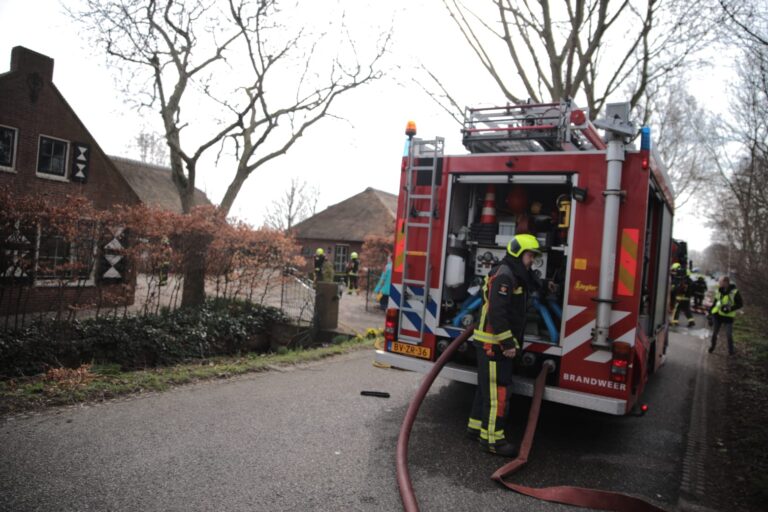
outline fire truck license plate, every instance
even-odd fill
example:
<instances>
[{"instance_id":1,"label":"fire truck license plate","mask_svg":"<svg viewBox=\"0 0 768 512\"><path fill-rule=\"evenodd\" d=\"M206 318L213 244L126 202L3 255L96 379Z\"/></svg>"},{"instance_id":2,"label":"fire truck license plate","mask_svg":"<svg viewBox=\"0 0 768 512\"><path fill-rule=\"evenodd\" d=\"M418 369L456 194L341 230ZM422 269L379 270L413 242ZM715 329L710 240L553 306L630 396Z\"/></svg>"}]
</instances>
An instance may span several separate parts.
<instances>
[{"instance_id":1,"label":"fire truck license plate","mask_svg":"<svg viewBox=\"0 0 768 512\"><path fill-rule=\"evenodd\" d=\"M413 345L404 343L396 342L392 342L392 351L395 352L407 355L426 359L430 359L430 348L417 345Z\"/></svg>"}]
</instances>

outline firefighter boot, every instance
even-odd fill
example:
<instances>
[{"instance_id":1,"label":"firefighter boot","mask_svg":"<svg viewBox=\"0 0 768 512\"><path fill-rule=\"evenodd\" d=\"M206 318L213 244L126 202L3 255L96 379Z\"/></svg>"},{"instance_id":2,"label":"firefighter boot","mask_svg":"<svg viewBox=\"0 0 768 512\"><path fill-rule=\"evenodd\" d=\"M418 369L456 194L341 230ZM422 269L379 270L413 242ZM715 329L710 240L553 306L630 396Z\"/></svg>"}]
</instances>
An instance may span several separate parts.
<instances>
[{"instance_id":1,"label":"firefighter boot","mask_svg":"<svg viewBox=\"0 0 768 512\"><path fill-rule=\"evenodd\" d=\"M506 442L502 444L490 444L482 442L481 441L480 445L483 450L489 453L505 457L509 457L512 458L517 456L518 452L517 447L513 444Z\"/></svg>"},{"instance_id":2,"label":"firefighter boot","mask_svg":"<svg viewBox=\"0 0 768 512\"><path fill-rule=\"evenodd\" d=\"M695 327L696 323L695 324L695 320L691 319L688 322L688 327Z\"/></svg>"}]
</instances>

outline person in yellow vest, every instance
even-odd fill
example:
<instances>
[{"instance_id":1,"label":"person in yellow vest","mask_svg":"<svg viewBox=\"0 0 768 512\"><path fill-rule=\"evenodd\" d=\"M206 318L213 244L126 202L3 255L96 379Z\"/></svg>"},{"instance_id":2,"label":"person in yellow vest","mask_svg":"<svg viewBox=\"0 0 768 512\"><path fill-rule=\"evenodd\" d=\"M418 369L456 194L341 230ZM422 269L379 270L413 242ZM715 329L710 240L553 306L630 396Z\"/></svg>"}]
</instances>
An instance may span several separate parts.
<instances>
[{"instance_id":1,"label":"person in yellow vest","mask_svg":"<svg viewBox=\"0 0 768 512\"><path fill-rule=\"evenodd\" d=\"M735 354L733 338L733 324L737 310L743 307L743 302L740 293L734 284L730 283L729 277L723 276L719 281L719 286L714 295L713 304L709 312L708 318L711 322L713 329L709 351L707 352L712 353L715 349L718 336L721 326L725 328L727 339L729 356Z\"/></svg>"},{"instance_id":2,"label":"person in yellow vest","mask_svg":"<svg viewBox=\"0 0 768 512\"><path fill-rule=\"evenodd\" d=\"M359 258L357 252L352 252L349 258L351 258L346 267L348 279L348 294L358 294L358 276L360 264Z\"/></svg>"},{"instance_id":3,"label":"person in yellow vest","mask_svg":"<svg viewBox=\"0 0 768 512\"><path fill-rule=\"evenodd\" d=\"M528 294L537 288L536 281L530 270L535 258L540 252L537 239L529 234L518 234L508 243L506 256L487 274L482 291L483 301L479 322L474 332L474 344L476 348L478 368L478 384L467 428L467 436L478 440L482 448L491 453L513 458L517 453L517 447L506 439L505 429L509 412L508 394L512 383L513 360L521 348L525 329Z\"/></svg>"}]
</instances>

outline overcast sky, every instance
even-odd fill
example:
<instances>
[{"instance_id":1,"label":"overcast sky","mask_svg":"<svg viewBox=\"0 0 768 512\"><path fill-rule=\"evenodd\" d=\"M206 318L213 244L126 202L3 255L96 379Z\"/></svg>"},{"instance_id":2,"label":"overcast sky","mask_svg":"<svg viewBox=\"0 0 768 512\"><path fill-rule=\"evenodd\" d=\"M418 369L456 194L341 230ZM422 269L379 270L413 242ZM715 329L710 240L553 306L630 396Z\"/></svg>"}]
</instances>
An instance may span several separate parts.
<instances>
[{"instance_id":1,"label":"overcast sky","mask_svg":"<svg viewBox=\"0 0 768 512\"><path fill-rule=\"evenodd\" d=\"M329 119L314 127L285 156L272 161L250 177L240 192L231 214L259 226L272 200L288 188L292 176L320 189L318 211L370 187L397 194L406 120L417 120L420 137L445 136L447 151L462 151L459 127L414 85L409 84L408 76L393 76L353 92L337 105L336 114L342 119ZM64 12L58 0L0 0L0 18L4 25L0 33L0 73L9 70L11 48L21 45L55 59L54 82L105 152L112 155L138 158L136 150L131 148L132 141L141 130L154 125L154 120L143 119L121 102L111 71L105 66L103 57L90 48ZM399 62L407 66L418 60L430 63L437 71L447 73L454 69L462 77L463 97L488 104L500 99L460 39L437 0L389 0L379 4L389 6L395 14L395 41L389 64ZM690 248L702 250L709 244L709 231L688 207L677 213L674 236L688 239ZM216 204L221 200L232 175L231 168L215 168L211 165L199 174L198 184ZM721 86L709 80L698 82L696 94L709 104L722 98ZM77 4L77 0L64 2L68 5Z\"/></svg>"}]
</instances>

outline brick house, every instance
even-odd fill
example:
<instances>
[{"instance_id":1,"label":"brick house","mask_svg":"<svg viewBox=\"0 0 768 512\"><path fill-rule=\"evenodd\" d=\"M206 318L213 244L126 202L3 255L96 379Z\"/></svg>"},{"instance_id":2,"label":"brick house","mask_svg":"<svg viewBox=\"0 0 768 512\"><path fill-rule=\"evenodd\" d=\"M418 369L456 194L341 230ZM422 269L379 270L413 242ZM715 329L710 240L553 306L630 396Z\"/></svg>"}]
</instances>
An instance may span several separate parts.
<instances>
[{"instance_id":1,"label":"brick house","mask_svg":"<svg viewBox=\"0 0 768 512\"><path fill-rule=\"evenodd\" d=\"M54 203L61 202L65 195L84 197L99 210L108 210L118 204L129 206L139 204L140 198L93 137L53 83L53 59L17 45L12 49L10 70L0 75L0 186L9 189L12 198L33 195L42 196ZM82 241L77 249L59 237L47 234L43 226L21 228L17 225L4 227L0 235L0 290L5 287L5 293L0 294L0 315L24 312L47 311L54 304L93 304L100 293L108 292L113 304L129 304L133 302L135 279L120 262L119 249L124 240L120 227L97 226L92 240ZM92 258L86 275L73 276L67 266L79 258Z\"/></svg>"},{"instance_id":2,"label":"brick house","mask_svg":"<svg viewBox=\"0 0 768 512\"><path fill-rule=\"evenodd\" d=\"M308 262L306 270L310 271L312 264L312 258L317 248L323 248L327 259L333 262L335 272L343 273L352 252L358 252L365 266L365 260L361 249L366 236L373 235L388 236L392 234L394 226L398 199L396 195L368 187L362 192L350 197L295 225L291 230L301 248L301 253Z\"/></svg>"}]
</instances>

